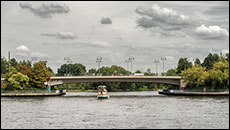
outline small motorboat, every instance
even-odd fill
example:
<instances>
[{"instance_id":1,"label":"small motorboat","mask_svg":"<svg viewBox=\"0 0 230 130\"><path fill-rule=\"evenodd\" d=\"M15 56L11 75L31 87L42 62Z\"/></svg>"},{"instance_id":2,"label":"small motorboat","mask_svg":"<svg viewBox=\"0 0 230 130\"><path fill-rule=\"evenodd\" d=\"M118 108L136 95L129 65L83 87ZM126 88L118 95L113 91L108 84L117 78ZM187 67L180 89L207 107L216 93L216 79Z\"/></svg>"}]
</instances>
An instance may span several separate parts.
<instances>
[{"instance_id":1,"label":"small motorboat","mask_svg":"<svg viewBox=\"0 0 230 130\"><path fill-rule=\"evenodd\" d=\"M100 99L108 99L109 97L108 93L106 89L106 86L105 85L101 85L99 86L98 87L98 94L97 98Z\"/></svg>"}]
</instances>

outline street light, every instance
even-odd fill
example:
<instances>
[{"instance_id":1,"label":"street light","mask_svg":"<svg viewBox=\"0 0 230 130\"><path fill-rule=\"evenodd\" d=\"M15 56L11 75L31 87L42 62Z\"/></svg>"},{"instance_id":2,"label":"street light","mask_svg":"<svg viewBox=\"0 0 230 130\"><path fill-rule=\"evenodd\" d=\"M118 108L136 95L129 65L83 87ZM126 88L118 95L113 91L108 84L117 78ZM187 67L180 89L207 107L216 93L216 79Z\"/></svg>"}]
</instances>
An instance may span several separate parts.
<instances>
[{"instance_id":1,"label":"street light","mask_svg":"<svg viewBox=\"0 0 230 130\"><path fill-rule=\"evenodd\" d=\"M156 76L157 74L157 65L159 62L159 60L157 60L155 61L154 59L154 63L156 63Z\"/></svg>"},{"instance_id":2,"label":"street light","mask_svg":"<svg viewBox=\"0 0 230 130\"><path fill-rule=\"evenodd\" d=\"M132 63L134 59L134 57L131 57L128 59L131 64L131 74L132 72Z\"/></svg>"},{"instance_id":3,"label":"street light","mask_svg":"<svg viewBox=\"0 0 230 130\"><path fill-rule=\"evenodd\" d=\"M35 61L37 61L37 57L32 57L31 59L32 65L33 67L33 61L37 62Z\"/></svg>"},{"instance_id":4,"label":"street light","mask_svg":"<svg viewBox=\"0 0 230 130\"><path fill-rule=\"evenodd\" d=\"M72 62L69 57L66 57L64 59L66 61L67 64L73 63ZM69 73L70 76L70 72L71 71L70 68L67 67L67 69L69 69L69 70L67 70L67 72L66 72L66 77L68 74ZM67 72L69 72L67 73Z\"/></svg>"},{"instance_id":5,"label":"street light","mask_svg":"<svg viewBox=\"0 0 230 130\"><path fill-rule=\"evenodd\" d=\"M166 59L166 57L162 57L161 60L163 60L163 76L164 74L164 62Z\"/></svg>"},{"instance_id":6,"label":"street light","mask_svg":"<svg viewBox=\"0 0 230 130\"><path fill-rule=\"evenodd\" d=\"M129 71L129 65L130 61L129 60L125 60L125 63L127 63L127 71Z\"/></svg>"},{"instance_id":7,"label":"street light","mask_svg":"<svg viewBox=\"0 0 230 130\"><path fill-rule=\"evenodd\" d=\"M100 74L100 64L102 61L102 57L98 57L97 56L96 61L98 64L99 76Z\"/></svg>"}]
</instances>

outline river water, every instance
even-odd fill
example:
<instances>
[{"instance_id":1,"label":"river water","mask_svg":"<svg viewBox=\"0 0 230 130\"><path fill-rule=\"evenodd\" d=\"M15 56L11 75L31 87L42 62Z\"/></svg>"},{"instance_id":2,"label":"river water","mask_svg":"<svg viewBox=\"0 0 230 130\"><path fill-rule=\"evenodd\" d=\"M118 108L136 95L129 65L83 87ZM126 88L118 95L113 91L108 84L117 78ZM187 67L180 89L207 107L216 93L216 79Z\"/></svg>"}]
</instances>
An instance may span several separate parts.
<instances>
[{"instance_id":1,"label":"river water","mask_svg":"<svg viewBox=\"0 0 230 130\"><path fill-rule=\"evenodd\" d=\"M83 128L92 129L97 128L101 129L108 128L114 128L121 129L119 128L150 129L197 129L199 128L206 129L210 128L215 129L229 129L229 97L181 97L160 95L154 91L144 91L140 92L109 92L110 98L108 99L100 100L96 98L97 92L68 92L65 96L57 97L1 97L1 129L12 128L17 128L44 129L42 128L51 129L55 128L60 129L74 129Z\"/></svg>"}]
</instances>

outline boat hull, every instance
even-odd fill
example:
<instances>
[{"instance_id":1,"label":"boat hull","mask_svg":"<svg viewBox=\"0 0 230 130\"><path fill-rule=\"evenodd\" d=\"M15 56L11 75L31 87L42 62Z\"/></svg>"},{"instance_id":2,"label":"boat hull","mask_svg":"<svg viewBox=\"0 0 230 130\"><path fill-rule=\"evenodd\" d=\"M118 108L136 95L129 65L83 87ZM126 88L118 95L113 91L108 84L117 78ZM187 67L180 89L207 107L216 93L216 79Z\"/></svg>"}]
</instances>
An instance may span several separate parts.
<instances>
[{"instance_id":1,"label":"boat hull","mask_svg":"<svg viewBox=\"0 0 230 130\"><path fill-rule=\"evenodd\" d=\"M98 95L97 98L100 99L108 99L110 97L107 95Z\"/></svg>"},{"instance_id":2,"label":"boat hull","mask_svg":"<svg viewBox=\"0 0 230 130\"><path fill-rule=\"evenodd\" d=\"M169 95L178 96L229 96L229 92L192 92L180 91L176 91L165 90L161 91L158 91L159 94Z\"/></svg>"}]
</instances>

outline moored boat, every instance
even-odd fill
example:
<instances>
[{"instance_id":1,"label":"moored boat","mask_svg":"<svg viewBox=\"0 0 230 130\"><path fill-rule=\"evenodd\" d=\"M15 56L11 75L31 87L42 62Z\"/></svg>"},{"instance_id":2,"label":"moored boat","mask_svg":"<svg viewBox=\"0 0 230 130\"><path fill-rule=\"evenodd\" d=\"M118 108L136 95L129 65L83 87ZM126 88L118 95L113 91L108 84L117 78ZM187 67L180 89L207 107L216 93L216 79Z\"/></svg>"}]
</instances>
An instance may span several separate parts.
<instances>
[{"instance_id":1,"label":"moored boat","mask_svg":"<svg viewBox=\"0 0 230 130\"><path fill-rule=\"evenodd\" d=\"M180 90L159 90L158 93L161 94L167 95L182 96L229 96L229 91L219 92L192 92Z\"/></svg>"}]
</instances>

